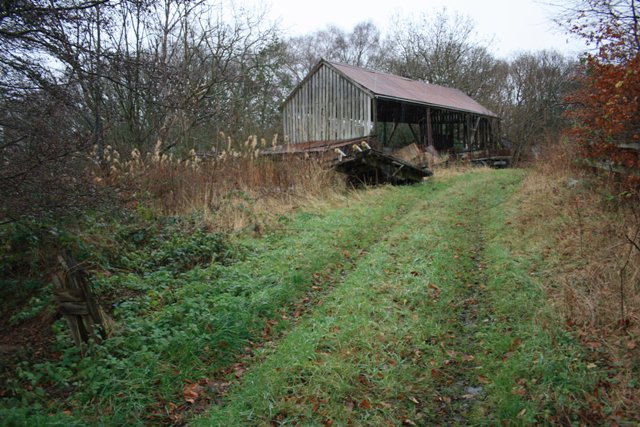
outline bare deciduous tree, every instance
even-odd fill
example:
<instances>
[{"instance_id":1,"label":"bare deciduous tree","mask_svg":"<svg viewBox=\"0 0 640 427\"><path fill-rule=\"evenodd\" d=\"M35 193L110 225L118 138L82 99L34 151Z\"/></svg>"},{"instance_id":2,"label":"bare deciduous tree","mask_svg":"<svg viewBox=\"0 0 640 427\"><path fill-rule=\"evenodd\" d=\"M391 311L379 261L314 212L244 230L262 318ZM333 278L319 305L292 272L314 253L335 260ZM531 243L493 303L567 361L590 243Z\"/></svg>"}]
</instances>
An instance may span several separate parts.
<instances>
[{"instance_id":1,"label":"bare deciduous tree","mask_svg":"<svg viewBox=\"0 0 640 427\"><path fill-rule=\"evenodd\" d=\"M344 31L334 26L330 26L323 30L307 35L291 38L286 42L288 55L287 62L294 81L301 81L317 62L322 58L361 67L379 69L382 57L380 30L370 21L365 21L357 24L350 33Z\"/></svg>"},{"instance_id":2,"label":"bare deciduous tree","mask_svg":"<svg viewBox=\"0 0 640 427\"><path fill-rule=\"evenodd\" d=\"M640 6L636 0L568 0L555 5L559 10L556 22L570 32L576 34L595 46L608 58L614 60L626 60L632 58L640 52Z\"/></svg>"},{"instance_id":3,"label":"bare deciduous tree","mask_svg":"<svg viewBox=\"0 0 640 427\"><path fill-rule=\"evenodd\" d=\"M514 58L509 65L507 79L504 83L505 95L503 117L503 131L506 137L513 142L513 159L517 162L525 151L544 142L549 137L555 141L567 124L562 112L567 108L565 99L574 85L575 63L557 52L553 51L542 51L535 53L523 53Z\"/></svg>"},{"instance_id":4,"label":"bare deciduous tree","mask_svg":"<svg viewBox=\"0 0 640 427\"><path fill-rule=\"evenodd\" d=\"M35 206L37 197L29 197L33 190L57 195L61 206L71 206L88 187L97 190L87 168L89 148L95 146L98 160L108 144L128 153L133 147L148 151L154 147L186 151L200 145L210 146L220 131L239 137L250 133L276 130L279 102L289 85L282 63L284 55L277 28L267 23L263 15L225 9L206 0L165 0L158 2L148 0L98 1L65 0L58 2L31 0L3 3L0 7L0 78L0 156L4 166L0 174L2 182L2 216L20 216L19 199L24 206ZM45 212L52 203L42 203Z\"/></svg>"},{"instance_id":5,"label":"bare deciduous tree","mask_svg":"<svg viewBox=\"0 0 640 427\"><path fill-rule=\"evenodd\" d=\"M489 52L487 47L479 42L472 19L459 14L451 14L444 9L432 16L423 14L416 18L396 18L400 25L395 26L385 41L385 51L389 52L384 67L387 71L410 78L444 86L458 88L480 102L485 102L491 99L497 88L496 73L499 63Z\"/></svg>"},{"instance_id":6,"label":"bare deciduous tree","mask_svg":"<svg viewBox=\"0 0 640 427\"><path fill-rule=\"evenodd\" d=\"M31 0L16 2L4 2L0 8L0 127L0 221L11 221L26 217L52 216L64 212L72 212L97 200L95 193L96 188L85 170L86 157L79 155L96 142L94 127L88 131L84 106L86 101L76 84L80 70L74 66L84 51L75 41L81 37L72 31L86 22L87 17L105 5L107 1L91 1L67 0L56 2ZM87 76L95 76L95 70L81 70Z\"/></svg>"}]
</instances>

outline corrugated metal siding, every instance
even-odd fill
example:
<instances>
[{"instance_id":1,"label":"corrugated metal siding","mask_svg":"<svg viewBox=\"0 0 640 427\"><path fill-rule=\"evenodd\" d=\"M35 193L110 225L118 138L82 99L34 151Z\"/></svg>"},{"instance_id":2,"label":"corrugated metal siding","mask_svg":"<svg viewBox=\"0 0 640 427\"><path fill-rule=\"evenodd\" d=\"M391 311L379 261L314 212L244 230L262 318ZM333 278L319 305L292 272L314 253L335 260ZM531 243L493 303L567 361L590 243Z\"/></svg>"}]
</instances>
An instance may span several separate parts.
<instances>
[{"instance_id":1,"label":"corrugated metal siding","mask_svg":"<svg viewBox=\"0 0 640 427\"><path fill-rule=\"evenodd\" d=\"M321 64L295 91L287 100L283 107L283 122L285 141L292 143L312 141L341 140L368 136L373 127L371 106L372 102L370 95L337 73L325 64Z\"/></svg>"}]
</instances>

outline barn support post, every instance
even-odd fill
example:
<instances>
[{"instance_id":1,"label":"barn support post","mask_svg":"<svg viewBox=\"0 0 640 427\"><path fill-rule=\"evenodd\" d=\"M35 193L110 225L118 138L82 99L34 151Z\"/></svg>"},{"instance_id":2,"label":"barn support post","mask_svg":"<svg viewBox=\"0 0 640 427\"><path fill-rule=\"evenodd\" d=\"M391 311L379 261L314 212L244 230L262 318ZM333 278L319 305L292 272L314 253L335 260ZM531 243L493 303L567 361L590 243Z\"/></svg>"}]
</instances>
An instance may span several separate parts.
<instances>
[{"instance_id":1,"label":"barn support post","mask_svg":"<svg viewBox=\"0 0 640 427\"><path fill-rule=\"evenodd\" d=\"M481 118L480 116L476 116L474 125L472 129L472 136L471 147L475 149L480 149L485 148L482 146L482 142L480 137L479 128Z\"/></svg>"},{"instance_id":2,"label":"barn support post","mask_svg":"<svg viewBox=\"0 0 640 427\"><path fill-rule=\"evenodd\" d=\"M495 143L497 142L495 138L494 139L493 128L493 123L494 119L488 119L487 122L487 143L490 148L498 148L498 145Z\"/></svg>"},{"instance_id":3,"label":"barn support post","mask_svg":"<svg viewBox=\"0 0 640 427\"><path fill-rule=\"evenodd\" d=\"M467 150L471 149L472 141L471 115L467 112L464 116L464 129L465 135L464 133L465 145L464 143L465 150Z\"/></svg>"},{"instance_id":4,"label":"barn support post","mask_svg":"<svg viewBox=\"0 0 640 427\"><path fill-rule=\"evenodd\" d=\"M396 115L395 114L393 120L394 118L393 126L390 133L388 137L388 142L391 143L391 141L398 127L398 119Z\"/></svg>"},{"instance_id":5,"label":"barn support post","mask_svg":"<svg viewBox=\"0 0 640 427\"><path fill-rule=\"evenodd\" d=\"M385 146L387 141L387 124L386 122L382 122L382 129L381 142L382 146Z\"/></svg>"},{"instance_id":6,"label":"barn support post","mask_svg":"<svg viewBox=\"0 0 640 427\"><path fill-rule=\"evenodd\" d=\"M433 148L434 143L433 142L433 138L432 119L431 108L427 106L426 112L427 124L426 122L427 143L429 147Z\"/></svg>"},{"instance_id":7,"label":"barn support post","mask_svg":"<svg viewBox=\"0 0 640 427\"><path fill-rule=\"evenodd\" d=\"M422 142L420 129L420 125L417 133L414 128L412 123L407 123L408 126L416 142L416 144L421 144Z\"/></svg>"},{"instance_id":8,"label":"barn support post","mask_svg":"<svg viewBox=\"0 0 640 427\"><path fill-rule=\"evenodd\" d=\"M371 102L372 125L372 127L370 133L370 137L372 133L377 133L378 118L377 109L378 105L377 101L375 97L373 97L370 102Z\"/></svg>"},{"instance_id":9,"label":"barn support post","mask_svg":"<svg viewBox=\"0 0 640 427\"><path fill-rule=\"evenodd\" d=\"M495 130L496 128L495 135L496 135L495 138L494 145L497 149L498 148L500 147L501 129L501 123L499 120L495 119L494 118L495 126Z\"/></svg>"},{"instance_id":10,"label":"barn support post","mask_svg":"<svg viewBox=\"0 0 640 427\"><path fill-rule=\"evenodd\" d=\"M454 126L451 114L447 113L446 115L447 121L446 128L447 126L447 135L445 140L442 145L449 145L449 140L451 141L451 145L453 145L455 137L454 136Z\"/></svg>"}]
</instances>

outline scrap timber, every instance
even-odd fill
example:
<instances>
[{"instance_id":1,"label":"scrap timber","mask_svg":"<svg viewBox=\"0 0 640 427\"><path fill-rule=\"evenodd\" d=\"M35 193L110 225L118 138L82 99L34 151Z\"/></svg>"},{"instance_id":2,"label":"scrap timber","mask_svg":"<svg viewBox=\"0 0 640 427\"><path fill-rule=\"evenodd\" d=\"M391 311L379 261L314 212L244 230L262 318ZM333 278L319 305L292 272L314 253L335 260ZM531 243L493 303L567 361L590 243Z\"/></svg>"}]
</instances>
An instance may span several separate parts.
<instances>
[{"instance_id":1,"label":"scrap timber","mask_svg":"<svg viewBox=\"0 0 640 427\"><path fill-rule=\"evenodd\" d=\"M357 184L376 184L380 183L403 184L407 184L420 183L424 178L434 175L429 169L417 166L395 157L371 148L360 151L351 152L353 154L338 159L333 165L336 170L346 174L351 182Z\"/></svg>"},{"instance_id":2,"label":"scrap timber","mask_svg":"<svg viewBox=\"0 0 640 427\"><path fill-rule=\"evenodd\" d=\"M377 184L381 183L404 184L420 183L425 177L433 176L426 162L419 162L417 154L409 155L407 150L399 150L392 152L384 152L379 142L374 138L358 138L342 141L318 141L294 144L287 144L269 148L261 151L261 155L284 157L293 155L312 156L318 159L326 165L346 175L352 184ZM419 151L416 146L415 151Z\"/></svg>"},{"instance_id":3,"label":"scrap timber","mask_svg":"<svg viewBox=\"0 0 640 427\"><path fill-rule=\"evenodd\" d=\"M364 140L369 144L371 144L371 138L366 138L358 137L344 140L318 141L314 141L302 143L277 145L277 146L268 148L261 151L262 155L284 155L291 154L332 153L335 149L360 143Z\"/></svg>"},{"instance_id":4,"label":"scrap timber","mask_svg":"<svg viewBox=\"0 0 640 427\"><path fill-rule=\"evenodd\" d=\"M494 149L492 150L480 150L469 152L459 154L458 158L463 161L467 161L473 165L478 166L484 166L498 169L510 167L512 158L512 152L508 149Z\"/></svg>"}]
</instances>

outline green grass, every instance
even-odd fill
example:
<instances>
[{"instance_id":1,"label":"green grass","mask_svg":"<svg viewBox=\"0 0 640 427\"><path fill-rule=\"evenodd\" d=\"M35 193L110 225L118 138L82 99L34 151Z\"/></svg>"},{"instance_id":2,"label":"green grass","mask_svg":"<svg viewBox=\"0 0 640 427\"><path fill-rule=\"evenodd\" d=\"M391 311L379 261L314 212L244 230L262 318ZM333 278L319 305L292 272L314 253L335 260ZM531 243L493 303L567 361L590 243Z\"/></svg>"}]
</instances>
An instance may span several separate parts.
<instances>
[{"instance_id":1,"label":"green grass","mask_svg":"<svg viewBox=\"0 0 640 427\"><path fill-rule=\"evenodd\" d=\"M71 346L62 324L57 325L59 361L21 367L11 386L14 394L0 403L0 419L8 425L130 425L188 421L197 425L410 425L414 424L529 425L577 422L585 415L581 394L597 380L571 336L565 333L545 301L535 270L540 260L525 251L526 243L508 224L519 208L511 199L525 175L519 170L468 173L411 187L387 187L358 193L341 207L324 212L305 212L282 219L279 230L258 239L245 238L231 242L220 236L192 232L191 237L167 236L146 252L144 245L125 254L130 272L116 274L97 283L101 293L123 293L115 306L116 334L100 346L94 346L84 359ZM195 404L184 403L184 386L198 382L204 385ZM215 385L232 383L228 392L215 391Z\"/></svg>"},{"instance_id":2,"label":"green grass","mask_svg":"<svg viewBox=\"0 0 640 427\"><path fill-rule=\"evenodd\" d=\"M448 180L445 189L433 191L444 183L432 183L410 189L422 200L375 245L320 308L304 319L284 340L247 374L225 399L197 421L197 425L396 425L428 425L442 423L482 425L546 423L561 411L575 418L580 390L590 384L588 372L576 356L576 345L556 327L549 331L536 322L545 301L538 285L531 279L526 264L512 258L504 245L510 238L502 208L523 177L518 171L466 175Z\"/></svg>"},{"instance_id":3,"label":"green grass","mask_svg":"<svg viewBox=\"0 0 640 427\"><path fill-rule=\"evenodd\" d=\"M13 396L3 400L0 417L9 420L16 411L25 424L33 422L25 413L38 417L43 413L61 414L64 409L87 423L128 424L156 423L165 420L172 403L182 404L182 389L188 381L196 381L231 365L251 340L259 340L267 320L275 318L310 291L316 275L322 274L329 281L351 268L358 253L384 234L388 226L398 220L395 216L417 201L402 191L383 189L370 192L366 199L352 201L347 207L322 214L306 213L288 221L287 231L252 242L241 243L244 260L217 262L184 270L180 252L190 255L203 253L202 244L209 244L210 253L220 253L220 243L217 239L184 246L184 242L159 248L154 258L132 252L132 266L141 265L140 273L115 274L97 284L101 292L131 292L132 296L118 301L115 308L115 319L118 325L115 335L100 346L96 346L82 360L59 324L58 349L63 353L61 360L32 366L23 365L13 380ZM54 395L69 396L53 400ZM172 257L179 263L166 261ZM63 414L63 424L67 422L67 416Z\"/></svg>"}]
</instances>

